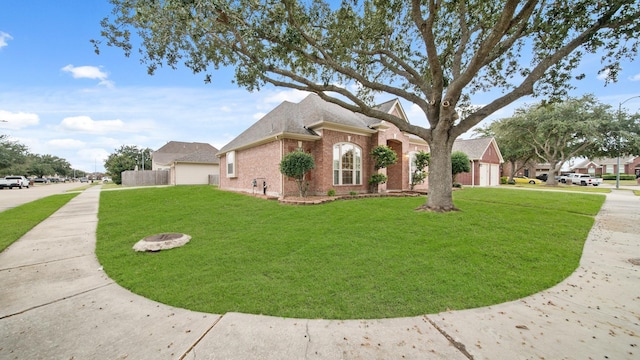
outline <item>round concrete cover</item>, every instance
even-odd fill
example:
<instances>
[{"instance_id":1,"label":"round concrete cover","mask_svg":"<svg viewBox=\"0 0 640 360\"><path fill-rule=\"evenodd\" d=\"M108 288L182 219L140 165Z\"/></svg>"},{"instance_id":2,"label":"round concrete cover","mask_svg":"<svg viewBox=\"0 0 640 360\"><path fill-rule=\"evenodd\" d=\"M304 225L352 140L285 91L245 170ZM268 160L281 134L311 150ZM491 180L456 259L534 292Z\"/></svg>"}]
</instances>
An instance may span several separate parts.
<instances>
[{"instance_id":1,"label":"round concrete cover","mask_svg":"<svg viewBox=\"0 0 640 360\"><path fill-rule=\"evenodd\" d=\"M155 252L182 246L189 242L192 236L180 233L162 233L146 237L136 243L133 247L134 251L145 252Z\"/></svg>"}]
</instances>

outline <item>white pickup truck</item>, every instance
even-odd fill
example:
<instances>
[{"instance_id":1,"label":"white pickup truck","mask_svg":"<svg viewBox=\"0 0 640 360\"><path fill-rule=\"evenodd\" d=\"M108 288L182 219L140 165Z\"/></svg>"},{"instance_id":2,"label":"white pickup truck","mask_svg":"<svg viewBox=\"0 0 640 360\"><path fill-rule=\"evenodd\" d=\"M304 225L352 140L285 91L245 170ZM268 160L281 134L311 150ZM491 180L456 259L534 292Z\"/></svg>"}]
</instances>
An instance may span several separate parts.
<instances>
[{"instance_id":1,"label":"white pickup truck","mask_svg":"<svg viewBox=\"0 0 640 360\"><path fill-rule=\"evenodd\" d=\"M571 182L572 184L584 186L592 185L595 186L602 184L602 179L593 177L592 176L588 174L583 174L575 173L568 177L567 182Z\"/></svg>"},{"instance_id":2,"label":"white pickup truck","mask_svg":"<svg viewBox=\"0 0 640 360\"><path fill-rule=\"evenodd\" d=\"M4 178L0 178L0 189L5 189L3 188L8 187L12 190L15 186L21 189L24 187L29 188L30 182L28 179L23 176L7 176Z\"/></svg>"}]
</instances>

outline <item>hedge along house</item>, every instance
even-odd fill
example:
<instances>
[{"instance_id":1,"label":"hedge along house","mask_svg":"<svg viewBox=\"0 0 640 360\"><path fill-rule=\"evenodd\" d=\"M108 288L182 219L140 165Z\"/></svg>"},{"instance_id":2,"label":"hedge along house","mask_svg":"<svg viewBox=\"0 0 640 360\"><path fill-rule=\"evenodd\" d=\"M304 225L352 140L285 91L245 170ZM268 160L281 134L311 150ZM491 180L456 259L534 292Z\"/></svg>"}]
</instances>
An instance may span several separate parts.
<instances>
[{"instance_id":1,"label":"hedge along house","mask_svg":"<svg viewBox=\"0 0 640 360\"><path fill-rule=\"evenodd\" d=\"M466 154L469 158L471 171L468 173L461 173L456 176L456 182L468 186L496 186L500 185L500 179L501 171L500 166L504 161L498 146L494 138L488 137L489 138L465 139L460 139L455 141L452 149L453 152L460 151Z\"/></svg>"},{"instance_id":2,"label":"hedge along house","mask_svg":"<svg viewBox=\"0 0 640 360\"><path fill-rule=\"evenodd\" d=\"M395 151L398 157L398 163L379 171L387 175L387 183L378 187L379 192L410 190L411 157L417 151L428 151L427 142L417 137L401 132L397 127L384 121L355 113L323 100L315 94L311 94L298 103L284 102L278 106L222 148L218 154L220 161L220 188L225 190L264 194L277 197L296 196L298 190L294 180L281 174L279 170L280 161L286 154L299 149L312 154L316 167L308 173L306 179L309 183L308 195L326 195L332 188L337 194L364 193L371 191L368 181L374 171L374 162L370 152L377 145L386 145ZM379 109L408 121L398 99L378 105ZM425 190L427 186L426 182L416 186L414 190Z\"/></svg>"}]
</instances>

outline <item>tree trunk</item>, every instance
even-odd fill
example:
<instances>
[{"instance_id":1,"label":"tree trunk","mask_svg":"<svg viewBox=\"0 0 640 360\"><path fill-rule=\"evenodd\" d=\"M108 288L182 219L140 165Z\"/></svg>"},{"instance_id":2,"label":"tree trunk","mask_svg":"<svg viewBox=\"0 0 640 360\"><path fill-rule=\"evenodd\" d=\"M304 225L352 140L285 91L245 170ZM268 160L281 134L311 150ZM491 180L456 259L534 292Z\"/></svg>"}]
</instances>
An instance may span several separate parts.
<instances>
[{"instance_id":1,"label":"tree trunk","mask_svg":"<svg viewBox=\"0 0 640 360\"><path fill-rule=\"evenodd\" d=\"M455 139L450 137L447 131L433 131L433 137L430 146L431 157L430 159L428 177L429 183L428 196L426 204L418 209L423 210L437 212L446 212L459 210L453 205L452 192L452 170L451 155L453 143Z\"/></svg>"},{"instance_id":2,"label":"tree trunk","mask_svg":"<svg viewBox=\"0 0 640 360\"><path fill-rule=\"evenodd\" d=\"M560 172L562 163L550 163L550 169L546 183L546 185L552 186L556 186L557 185L557 181L554 177Z\"/></svg>"}]
</instances>

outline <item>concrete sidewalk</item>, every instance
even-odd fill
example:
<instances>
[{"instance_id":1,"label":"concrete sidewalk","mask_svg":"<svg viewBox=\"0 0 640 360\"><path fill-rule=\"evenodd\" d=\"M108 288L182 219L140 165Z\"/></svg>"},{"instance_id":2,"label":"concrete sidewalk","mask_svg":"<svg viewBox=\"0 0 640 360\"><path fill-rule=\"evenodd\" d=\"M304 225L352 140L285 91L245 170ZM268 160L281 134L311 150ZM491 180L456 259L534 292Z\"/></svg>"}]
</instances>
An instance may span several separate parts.
<instances>
[{"instance_id":1,"label":"concrete sidewalk","mask_svg":"<svg viewBox=\"0 0 640 360\"><path fill-rule=\"evenodd\" d=\"M483 308L406 318L349 321L291 319L233 313L219 315L193 312L160 304L133 294L117 285L102 272L94 254L100 187L91 187L0 254L0 359L371 359L621 359L640 358L640 265L632 265L631 259L640 259L640 199L628 191L615 191L609 194L586 243L580 266L569 278L551 289L517 301Z\"/></svg>"}]
</instances>

